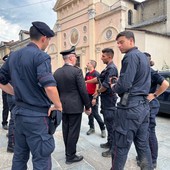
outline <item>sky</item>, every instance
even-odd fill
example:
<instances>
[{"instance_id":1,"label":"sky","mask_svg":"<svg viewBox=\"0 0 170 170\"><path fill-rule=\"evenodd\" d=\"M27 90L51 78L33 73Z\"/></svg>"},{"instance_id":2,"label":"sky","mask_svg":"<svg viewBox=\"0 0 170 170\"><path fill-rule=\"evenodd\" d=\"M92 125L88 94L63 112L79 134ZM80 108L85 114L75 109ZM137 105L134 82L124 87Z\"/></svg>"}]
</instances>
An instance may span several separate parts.
<instances>
[{"instance_id":1,"label":"sky","mask_svg":"<svg viewBox=\"0 0 170 170\"><path fill-rule=\"evenodd\" d=\"M50 26L52 30L57 19L56 12L53 11L53 8L57 0L0 0L0 42L3 41L8 41L15 40L15 41L19 39L19 35L20 30L25 30L29 31L30 26L32 26L31 22L36 21L40 21L44 22Z\"/></svg>"}]
</instances>

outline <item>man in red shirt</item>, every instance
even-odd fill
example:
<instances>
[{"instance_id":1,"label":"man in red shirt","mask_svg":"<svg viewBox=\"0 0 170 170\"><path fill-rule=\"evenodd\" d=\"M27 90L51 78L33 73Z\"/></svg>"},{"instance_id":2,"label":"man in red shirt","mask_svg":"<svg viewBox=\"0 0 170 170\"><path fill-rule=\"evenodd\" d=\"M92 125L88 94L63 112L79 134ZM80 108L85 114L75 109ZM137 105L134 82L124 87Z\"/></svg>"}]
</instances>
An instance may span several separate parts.
<instances>
[{"instance_id":1,"label":"man in red shirt","mask_svg":"<svg viewBox=\"0 0 170 170\"><path fill-rule=\"evenodd\" d=\"M86 86L89 96L92 106L92 111L91 115L88 116L89 120L89 121L88 125L89 123L90 128L87 133L87 135L89 135L95 132L94 123L94 118L95 118L99 125L101 130L101 137L104 138L106 137L105 126L103 121L98 112L98 98L94 97L93 98L93 94L97 91L97 85L92 83L86 83ZM99 72L96 71L95 68L97 64L96 61L92 60L91 60L86 64L88 72L86 73L85 80L89 80L99 76Z\"/></svg>"}]
</instances>

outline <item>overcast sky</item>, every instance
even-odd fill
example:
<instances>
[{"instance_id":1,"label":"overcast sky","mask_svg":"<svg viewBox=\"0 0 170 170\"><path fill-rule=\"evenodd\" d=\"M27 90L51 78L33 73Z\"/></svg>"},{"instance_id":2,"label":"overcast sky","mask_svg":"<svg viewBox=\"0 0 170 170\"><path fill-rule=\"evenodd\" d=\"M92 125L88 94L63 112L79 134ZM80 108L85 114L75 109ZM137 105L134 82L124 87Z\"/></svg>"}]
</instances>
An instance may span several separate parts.
<instances>
[{"instance_id":1,"label":"overcast sky","mask_svg":"<svg viewBox=\"0 0 170 170\"><path fill-rule=\"evenodd\" d=\"M42 21L46 23L47 23L52 29L54 25L56 20L56 13L51 9L55 6L56 0L0 0L0 41L5 41L16 40L20 39L18 35L20 30L29 30L30 26L33 21Z\"/></svg>"}]
</instances>

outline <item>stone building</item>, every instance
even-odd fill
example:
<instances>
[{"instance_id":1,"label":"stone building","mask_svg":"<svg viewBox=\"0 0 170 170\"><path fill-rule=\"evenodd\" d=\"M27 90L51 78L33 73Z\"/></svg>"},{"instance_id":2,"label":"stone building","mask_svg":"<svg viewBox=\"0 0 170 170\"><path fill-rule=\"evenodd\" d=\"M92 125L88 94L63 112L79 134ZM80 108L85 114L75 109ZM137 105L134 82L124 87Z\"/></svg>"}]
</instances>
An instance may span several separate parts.
<instances>
[{"instance_id":1,"label":"stone building","mask_svg":"<svg viewBox=\"0 0 170 170\"><path fill-rule=\"evenodd\" d=\"M29 33L28 31L22 30L19 33L19 40L17 41L12 41L14 40L7 42L1 42L0 47L0 65L4 64L3 63L3 62L2 58L6 55L8 55L11 51L15 51L25 46L30 42Z\"/></svg>"},{"instance_id":2,"label":"stone building","mask_svg":"<svg viewBox=\"0 0 170 170\"><path fill-rule=\"evenodd\" d=\"M113 48L115 52L114 62L120 70L122 54L120 53L115 40L116 35L121 31L128 29L135 33L136 40L136 44L141 51L145 51L150 52L155 63L155 67L160 70L170 66L170 61L168 61L168 56L170 52L169 43L170 45L170 2L167 0L145 0L144 2L140 3L134 0L57 0L54 9L57 16L57 20L54 26L54 31L56 32L56 36L52 39L46 51L52 56L52 65L53 71L57 68L62 66L63 63L62 58L59 52L63 50L68 49L73 45L75 45L77 50L79 65L85 73L86 62L90 59L95 59L98 63L97 68L100 72L105 66L101 60L101 49L108 47Z\"/></svg>"}]
</instances>

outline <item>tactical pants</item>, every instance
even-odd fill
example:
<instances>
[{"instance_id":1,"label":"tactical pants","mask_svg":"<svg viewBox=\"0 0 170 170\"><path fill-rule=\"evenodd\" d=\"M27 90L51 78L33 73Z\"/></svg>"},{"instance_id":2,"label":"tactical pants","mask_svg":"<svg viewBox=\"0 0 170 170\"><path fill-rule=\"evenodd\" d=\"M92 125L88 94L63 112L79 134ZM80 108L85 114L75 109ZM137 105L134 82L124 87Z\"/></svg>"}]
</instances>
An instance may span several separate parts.
<instances>
[{"instance_id":1,"label":"tactical pants","mask_svg":"<svg viewBox=\"0 0 170 170\"><path fill-rule=\"evenodd\" d=\"M14 119L15 121L15 115L13 111L13 109L15 105L14 96L8 94L7 97L8 104L10 112L9 128L8 131L8 146L9 146L13 147L15 142L15 138L14 135L15 137L14 131L15 133L15 124Z\"/></svg>"},{"instance_id":2,"label":"tactical pants","mask_svg":"<svg viewBox=\"0 0 170 170\"><path fill-rule=\"evenodd\" d=\"M92 113L88 116L89 120L89 123L88 123L90 127L90 128L95 129L94 126L94 117L98 123L101 130L104 130L105 128L105 127L104 123L101 117L98 112L98 99L96 99L96 105L92 106ZM90 101L92 101L93 97L92 95L89 95Z\"/></svg>"},{"instance_id":3,"label":"tactical pants","mask_svg":"<svg viewBox=\"0 0 170 170\"><path fill-rule=\"evenodd\" d=\"M156 115L158 114L159 108L159 104L157 100L154 100L149 103L150 109L150 115L149 130L149 142L152 158L152 162L153 164L157 163L158 151L158 143L155 130L156 122Z\"/></svg>"},{"instance_id":4,"label":"tactical pants","mask_svg":"<svg viewBox=\"0 0 170 170\"><path fill-rule=\"evenodd\" d=\"M142 100L138 101L134 100L128 105L130 106L126 108L122 108L118 106L117 111L115 115L114 122L113 140L112 151L112 166L111 170L123 170L126 162L128 153L132 143L134 140L134 142L138 155L141 165L140 163L141 170L152 170L151 154L150 151L148 139L149 135L148 129L149 123L149 105L147 101Z\"/></svg>"},{"instance_id":5,"label":"tactical pants","mask_svg":"<svg viewBox=\"0 0 170 170\"><path fill-rule=\"evenodd\" d=\"M2 96L3 104L2 117L2 124L3 126L8 124L8 117L9 111L7 99L7 92L6 94L3 90L2 92Z\"/></svg>"},{"instance_id":6,"label":"tactical pants","mask_svg":"<svg viewBox=\"0 0 170 170\"><path fill-rule=\"evenodd\" d=\"M51 170L51 154L53 151L55 147L54 139L52 135L48 134L48 124L49 120L48 117L41 116L34 116L35 117L19 115L22 112L29 115L29 111L32 115L33 111L35 115L38 113L34 111L22 108L19 109L16 107L13 109L16 115L15 120L16 127L15 128L15 143L14 154L13 159L12 170L26 170L27 168L27 163L29 159L30 151L32 155L33 170Z\"/></svg>"},{"instance_id":7,"label":"tactical pants","mask_svg":"<svg viewBox=\"0 0 170 170\"><path fill-rule=\"evenodd\" d=\"M108 134L107 140L111 148L112 145L113 136L112 138L113 133L113 126L114 118L115 110L102 110L103 115L104 119L104 123L105 123Z\"/></svg>"}]
</instances>

